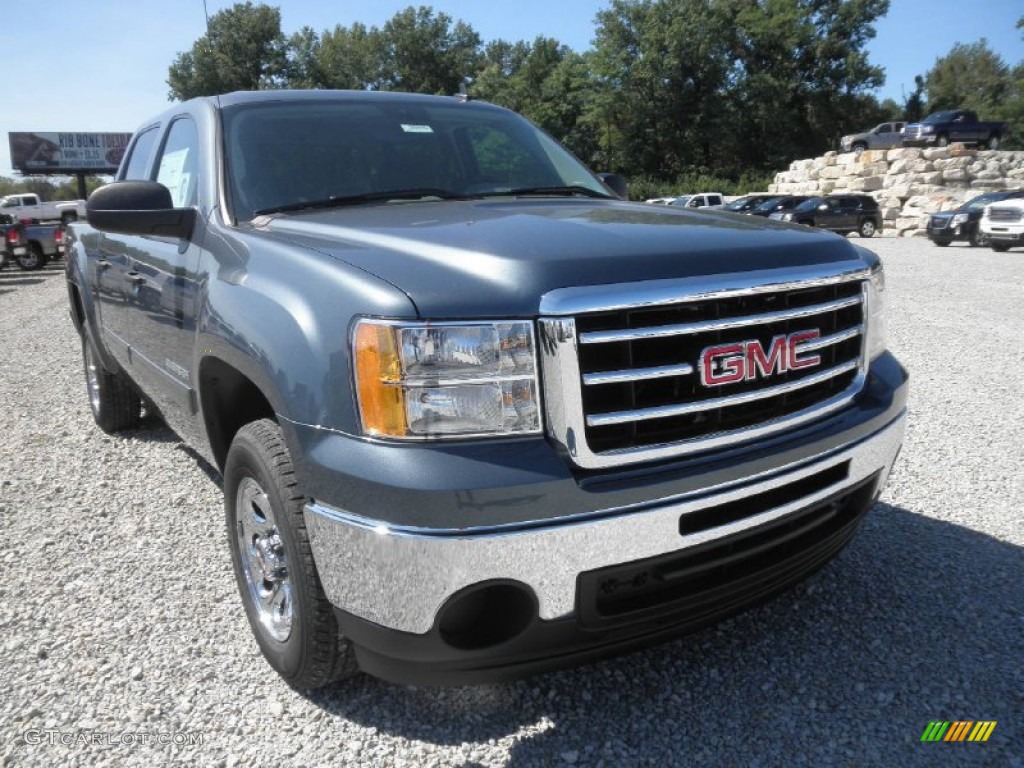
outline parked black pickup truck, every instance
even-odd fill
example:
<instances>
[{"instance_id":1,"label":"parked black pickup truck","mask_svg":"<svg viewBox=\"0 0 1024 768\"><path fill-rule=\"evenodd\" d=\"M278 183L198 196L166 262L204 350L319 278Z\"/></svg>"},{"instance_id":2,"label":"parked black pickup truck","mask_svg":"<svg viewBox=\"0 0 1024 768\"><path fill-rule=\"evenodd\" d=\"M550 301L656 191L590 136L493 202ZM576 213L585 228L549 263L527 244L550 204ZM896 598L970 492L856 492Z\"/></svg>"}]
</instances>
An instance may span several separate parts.
<instances>
[{"instance_id":1,"label":"parked black pickup truck","mask_svg":"<svg viewBox=\"0 0 1024 768\"><path fill-rule=\"evenodd\" d=\"M994 150L998 148L1007 128L1005 123L979 121L975 113L968 110L950 110L932 113L919 123L906 124L902 137L902 146L933 146L944 147L953 142L973 143Z\"/></svg>"},{"instance_id":2,"label":"parked black pickup truck","mask_svg":"<svg viewBox=\"0 0 1024 768\"><path fill-rule=\"evenodd\" d=\"M294 686L313 687L360 669L393 680L456 683L510 678L611 654L696 629L775 594L823 565L847 544L884 485L902 441L907 375L885 346L883 270L877 256L832 233L725 213L630 203L556 142L515 113L476 100L391 93L261 91L190 100L143 124L112 182L88 199L88 223L71 224L67 275L72 319L81 336L90 408L102 430L136 428L144 395L172 428L222 472L228 537L240 594L257 641L270 665Z\"/></svg>"}]
</instances>

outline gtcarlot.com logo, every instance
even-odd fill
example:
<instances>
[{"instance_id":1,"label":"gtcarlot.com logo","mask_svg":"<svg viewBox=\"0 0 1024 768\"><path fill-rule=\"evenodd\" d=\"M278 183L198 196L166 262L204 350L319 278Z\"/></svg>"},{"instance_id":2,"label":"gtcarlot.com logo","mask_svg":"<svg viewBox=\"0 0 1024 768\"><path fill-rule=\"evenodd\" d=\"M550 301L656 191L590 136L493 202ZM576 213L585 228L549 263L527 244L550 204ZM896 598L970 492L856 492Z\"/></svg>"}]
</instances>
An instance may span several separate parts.
<instances>
[{"instance_id":1,"label":"gtcarlot.com logo","mask_svg":"<svg viewBox=\"0 0 1024 768\"><path fill-rule=\"evenodd\" d=\"M26 743L32 745L46 744L51 745L78 746L99 745L104 746L125 745L129 746L144 745L198 746L203 744L203 733L171 732L132 732L118 733L86 730L82 731L63 731L52 729L31 729L22 734Z\"/></svg>"},{"instance_id":2,"label":"gtcarlot.com logo","mask_svg":"<svg viewBox=\"0 0 1024 768\"><path fill-rule=\"evenodd\" d=\"M935 742L939 741L952 742L981 742L988 741L998 721L932 721L928 725L921 737L920 742Z\"/></svg>"}]
</instances>

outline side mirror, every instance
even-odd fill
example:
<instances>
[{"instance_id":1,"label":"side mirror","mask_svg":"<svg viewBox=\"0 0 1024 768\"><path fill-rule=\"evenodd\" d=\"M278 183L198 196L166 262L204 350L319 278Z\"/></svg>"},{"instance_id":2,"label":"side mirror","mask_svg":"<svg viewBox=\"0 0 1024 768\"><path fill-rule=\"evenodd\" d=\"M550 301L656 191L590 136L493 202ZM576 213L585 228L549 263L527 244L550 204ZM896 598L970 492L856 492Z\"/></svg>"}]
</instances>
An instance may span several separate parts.
<instances>
[{"instance_id":1,"label":"side mirror","mask_svg":"<svg viewBox=\"0 0 1024 768\"><path fill-rule=\"evenodd\" d=\"M170 191L162 184L150 181L119 181L100 187L90 195L86 204L87 220L95 229L112 233L189 238L194 227L197 212L191 208L174 208Z\"/></svg>"},{"instance_id":2,"label":"side mirror","mask_svg":"<svg viewBox=\"0 0 1024 768\"><path fill-rule=\"evenodd\" d=\"M622 176L615 173L599 173L598 176L605 185L621 199L628 199L628 181Z\"/></svg>"}]
</instances>

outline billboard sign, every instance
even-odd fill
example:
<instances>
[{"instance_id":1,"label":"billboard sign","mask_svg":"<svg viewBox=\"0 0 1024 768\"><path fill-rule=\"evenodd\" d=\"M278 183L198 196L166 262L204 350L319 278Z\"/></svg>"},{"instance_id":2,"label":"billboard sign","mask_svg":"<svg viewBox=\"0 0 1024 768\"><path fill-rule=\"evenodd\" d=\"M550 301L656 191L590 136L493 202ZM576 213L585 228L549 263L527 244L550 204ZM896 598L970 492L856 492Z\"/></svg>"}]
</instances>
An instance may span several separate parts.
<instances>
[{"instance_id":1,"label":"billboard sign","mask_svg":"<svg viewBox=\"0 0 1024 768\"><path fill-rule=\"evenodd\" d=\"M83 172L97 174L112 174L116 172L132 134L128 133L31 132L10 132L9 139L12 167L26 174L68 173Z\"/></svg>"}]
</instances>

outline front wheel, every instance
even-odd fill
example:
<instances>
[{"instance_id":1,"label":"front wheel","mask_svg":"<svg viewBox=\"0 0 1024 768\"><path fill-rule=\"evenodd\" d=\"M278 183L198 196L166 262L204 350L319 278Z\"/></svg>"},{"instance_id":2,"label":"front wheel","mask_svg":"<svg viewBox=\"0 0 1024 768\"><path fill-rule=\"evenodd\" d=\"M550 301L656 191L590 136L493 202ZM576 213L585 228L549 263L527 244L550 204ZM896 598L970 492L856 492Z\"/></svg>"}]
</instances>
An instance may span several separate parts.
<instances>
[{"instance_id":1,"label":"front wheel","mask_svg":"<svg viewBox=\"0 0 1024 768\"><path fill-rule=\"evenodd\" d=\"M998 150L1000 143L1000 137L997 135L991 135L988 139L986 144L987 149L992 150Z\"/></svg>"},{"instance_id":2,"label":"front wheel","mask_svg":"<svg viewBox=\"0 0 1024 768\"><path fill-rule=\"evenodd\" d=\"M22 270L29 271L34 271L42 269L46 263L46 257L39 243L31 242L25 254L16 256L16 260Z\"/></svg>"},{"instance_id":3,"label":"front wheel","mask_svg":"<svg viewBox=\"0 0 1024 768\"><path fill-rule=\"evenodd\" d=\"M947 147L949 144L949 139L947 135L942 134L937 137L937 147Z\"/></svg>"},{"instance_id":4,"label":"front wheel","mask_svg":"<svg viewBox=\"0 0 1024 768\"><path fill-rule=\"evenodd\" d=\"M134 385L123 372L111 373L105 370L100 362L87 333L82 333L82 350L87 393L91 412L96 423L104 432L111 434L124 430L138 427L141 419L141 398Z\"/></svg>"},{"instance_id":5,"label":"front wheel","mask_svg":"<svg viewBox=\"0 0 1024 768\"><path fill-rule=\"evenodd\" d=\"M864 219L859 226L858 232L861 237L870 238L876 233L877 229L873 220L869 219Z\"/></svg>"},{"instance_id":6,"label":"front wheel","mask_svg":"<svg viewBox=\"0 0 1024 768\"><path fill-rule=\"evenodd\" d=\"M990 243L990 246L993 251L1001 253L1009 251L1010 245L1006 244L996 243Z\"/></svg>"},{"instance_id":7,"label":"front wheel","mask_svg":"<svg viewBox=\"0 0 1024 768\"><path fill-rule=\"evenodd\" d=\"M933 240L934 244L940 247L946 247L951 244L951 240L945 239L937 239Z\"/></svg>"},{"instance_id":8,"label":"front wheel","mask_svg":"<svg viewBox=\"0 0 1024 768\"><path fill-rule=\"evenodd\" d=\"M973 247L983 247L989 245L989 239L987 235L978 228L976 228L970 233L969 240L969 244Z\"/></svg>"},{"instance_id":9,"label":"front wheel","mask_svg":"<svg viewBox=\"0 0 1024 768\"><path fill-rule=\"evenodd\" d=\"M313 689L358 672L350 642L341 635L331 606L324 593L312 555L303 510L305 500L297 488L293 466L279 426L265 418L242 427L235 436L227 456L224 479L226 521L235 576L249 622L260 649L271 667L295 688Z\"/></svg>"},{"instance_id":10,"label":"front wheel","mask_svg":"<svg viewBox=\"0 0 1024 768\"><path fill-rule=\"evenodd\" d=\"M852 150L855 154L858 158L867 148L866 144L861 143L853 144Z\"/></svg>"}]
</instances>

